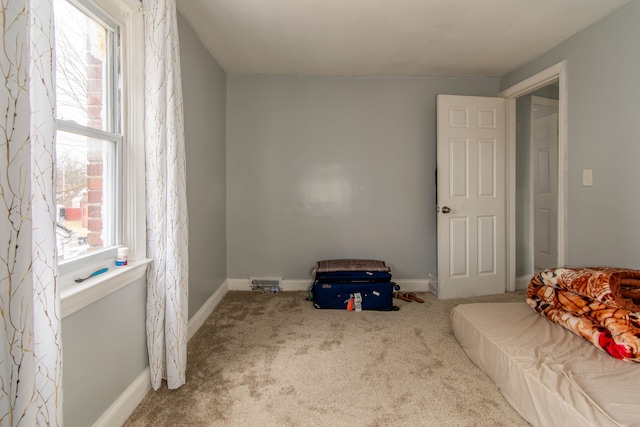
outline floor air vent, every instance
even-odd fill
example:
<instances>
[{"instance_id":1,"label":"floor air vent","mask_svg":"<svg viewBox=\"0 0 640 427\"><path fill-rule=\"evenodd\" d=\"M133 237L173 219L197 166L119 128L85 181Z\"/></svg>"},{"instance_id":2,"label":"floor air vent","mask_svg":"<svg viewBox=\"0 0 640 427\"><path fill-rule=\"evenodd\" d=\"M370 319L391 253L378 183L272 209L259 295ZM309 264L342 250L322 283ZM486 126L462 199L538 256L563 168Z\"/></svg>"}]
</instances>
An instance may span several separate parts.
<instances>
[{"instance_id":1,"label":"floor air vent","mask_svg":"<svg viewBox=\"0 0 640 427\"><path fill-rule=\"evenodd\" d=\"M281 284L281 278L251 278L250 281L252 290L260 290L264 292L272 292L274 293L282 291Z\"/></svg>"}]
</instances>

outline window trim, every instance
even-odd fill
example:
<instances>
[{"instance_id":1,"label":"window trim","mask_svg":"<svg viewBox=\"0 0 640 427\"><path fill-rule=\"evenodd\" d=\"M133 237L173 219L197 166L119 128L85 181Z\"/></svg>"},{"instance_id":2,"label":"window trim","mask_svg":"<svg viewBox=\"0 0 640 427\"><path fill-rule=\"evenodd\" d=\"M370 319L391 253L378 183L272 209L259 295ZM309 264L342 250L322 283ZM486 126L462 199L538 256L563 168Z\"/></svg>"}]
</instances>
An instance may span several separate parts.
<instances>
[{"instance_id":1,"label":"window trim","mask_svg":"<svg viewBox=\"0 0 640 427\"><path fill-rule=\"evenodd\" d=\"M140 0L94 0L93 2L110 15L120 27L121 71L122 76L121 99L121 131L124 136L122 146L122 220L121 224L122 244L130 249L129 265L125 267L115 267L115 250L111 249L114 258L85 264L82 268L60 275L58 279L61 291L61 309L63 318L137 280L144 277L147 265L152 261L146 257L146 215L144 129L144 25ZM106 266L110 271L78 284L74 283L74 279Z\"/></svg>"}]
</instances>

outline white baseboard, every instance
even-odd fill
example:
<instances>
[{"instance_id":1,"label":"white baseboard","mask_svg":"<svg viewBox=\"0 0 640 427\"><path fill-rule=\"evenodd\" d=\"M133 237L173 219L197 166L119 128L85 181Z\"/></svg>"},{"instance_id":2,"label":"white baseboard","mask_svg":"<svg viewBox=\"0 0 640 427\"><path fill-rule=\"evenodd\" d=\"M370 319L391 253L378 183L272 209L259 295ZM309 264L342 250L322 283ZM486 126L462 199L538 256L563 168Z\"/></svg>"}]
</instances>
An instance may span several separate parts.
<instances>
[{"instance_id":1,"label":"white baseboard","mask_svg":"<svg viewBox=\"0 0 640 427\"><path fill-rule=\"evenodd\" d=\"M122 426L151 389L150 371L148 366L112 404L93 425L95 427L118 427Z\"/></svg>"},{"instance_id":2,"label":"white baseboard","mask_svg":"<svg viewBox=\"0 0 640 427\"><path fill-rule=\"evenodd\" d=\"M225 281L211 296L191 318L188 323L188 339L189 341L202 325L222 299L228 290L228 281Z\"/></svg>"},{"instance_id":3,"label":"white baseboard","mask_svg":"<svg viewBox=\"0 0 640 427\"><path fill-rule=\"evenodd\" d=\"M95 423L93 427L118 427L122 426L151 389L150 369L147 367L112 404ZM210 297L188 322L188 340L190 340L212 312L222 299L228 290L228 284L226 280Z\"/></svg>"},{"instance_id":4,"label":"white baseboard","mask_svg":"<svg viewBox=\"0 0 640 427\"><path fill-rule=\"evenodd\" d=\"M532 276L530 275L526 275L524 276L520 276L516 277L516 287L515 285L516 290L522 290L527 289L527 288Z\"/></svg>"},{"instance_id":5,"label":"white baseboard","mask_svg":"<svg viewBox=\"0 0 640 427\"><path fill-rule=\"evenodd\" d=\"M251 288L249 279L229 279L228 277L227 282L228 290L232 291L243 290L250 290Z\"/></svg>"},{"instance_id":6,"label":"white baseboard","mask_svg":"<svg viewBox=\"0 0 640 427\"><path fill-rule=\"evenodd\" d=\"M312 283L312 280L282 280L282 291L307 291Z\"/></svg>"},{"instance_id":7,"label":"white baseboard","mask_svg":"<svg viewBox=\"0 0 640 427\"><path fill-rule=\"evenodd\" d=\"M400 286L400 291L417 292L429 292L429 283L430 283L429 279L409 279L407 280L393 280L396 284Z\"/></svg>"}]
</instances>

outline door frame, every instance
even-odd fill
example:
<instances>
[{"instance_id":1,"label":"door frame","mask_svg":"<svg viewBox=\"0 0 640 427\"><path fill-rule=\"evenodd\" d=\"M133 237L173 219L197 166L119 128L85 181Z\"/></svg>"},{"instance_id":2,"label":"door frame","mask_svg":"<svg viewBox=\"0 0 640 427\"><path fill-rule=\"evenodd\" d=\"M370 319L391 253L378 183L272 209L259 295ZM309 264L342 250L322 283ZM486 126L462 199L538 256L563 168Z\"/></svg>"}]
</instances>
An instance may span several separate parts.
<instances>
[{"instance_id":1,"label":"door frame","mask_svg":"<svg viewBox=\"0 0 640 427\"><path fill-rule=\"evenodd\" d=\"M567 198L568 132L567 119L568 115L566 73L566 61L562 61L500 92L499 96L507 99L507 231L507 290L511 292L516 291L516 211L515 202L516 196L516 99L547 85L557 79L559 83L558 134L558 238L557 244L558 254L558 266L564 266L566 261L567 242L566 217L567 211L566 202Z\"/></svg>"}]
</instances>

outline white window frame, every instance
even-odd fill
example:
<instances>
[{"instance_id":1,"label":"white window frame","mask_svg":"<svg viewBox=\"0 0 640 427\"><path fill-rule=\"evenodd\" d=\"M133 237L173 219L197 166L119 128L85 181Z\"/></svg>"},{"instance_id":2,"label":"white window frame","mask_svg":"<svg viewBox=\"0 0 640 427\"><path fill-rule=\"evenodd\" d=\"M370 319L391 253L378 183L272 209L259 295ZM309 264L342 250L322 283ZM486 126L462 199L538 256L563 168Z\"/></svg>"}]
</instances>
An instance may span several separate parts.
<instances>
[{"instance_id":1,"label":"white window frame","mask_svg":"<svg viewBox=\"0 0 640 427\"><path fill-rule=\"evenodd\" d=\"M121 63L122 59L120 44L120 23L113 19L109 13L90 0L65 0L73 7L108 30L111 36L107 38L107 65L106 89L103 100L107 107L106 126L99 129L92 127L88 124L79 124L74 121L57 118L56 125L57 131L105 142L112 154L113 166L108 172L108 177L104 175L103 188L103 222L110 224L107 228L109 245L94 250L72 258L60 260L59 253L58 270L61 275L69 273L73 274L87 265L106 262L110 256L115 256L115 249L122 244L122 204L121 200L122 186L122 146L123 140L122 117L122 103L125 101L120 99Z\"/></svg>"},{"instance_id":2,"label":"white window frame","mask_svg":"<svg viewBox=\"0 0 640 427\"><path fill-rule=\"evenodd\" d=\"M145 175L144 128L144 25L140 0L82 0L88 3L93 3L105 11L120 27L122 91L121 96L122 119L121 130L123 135L122 152L122 220L121 224L122 244L129 248L129 265L125 267L115 267L115 249L103 251L80 265L74 265L73 271L62 271L58 278L58 283L61 289L61 309L63 318L122 288L144 277L149 260L146 256ZM109 268L108 272L78 284L74 280L79 277L85 277L94 271L105 266Z\"/></svg>"}]
</instances>

